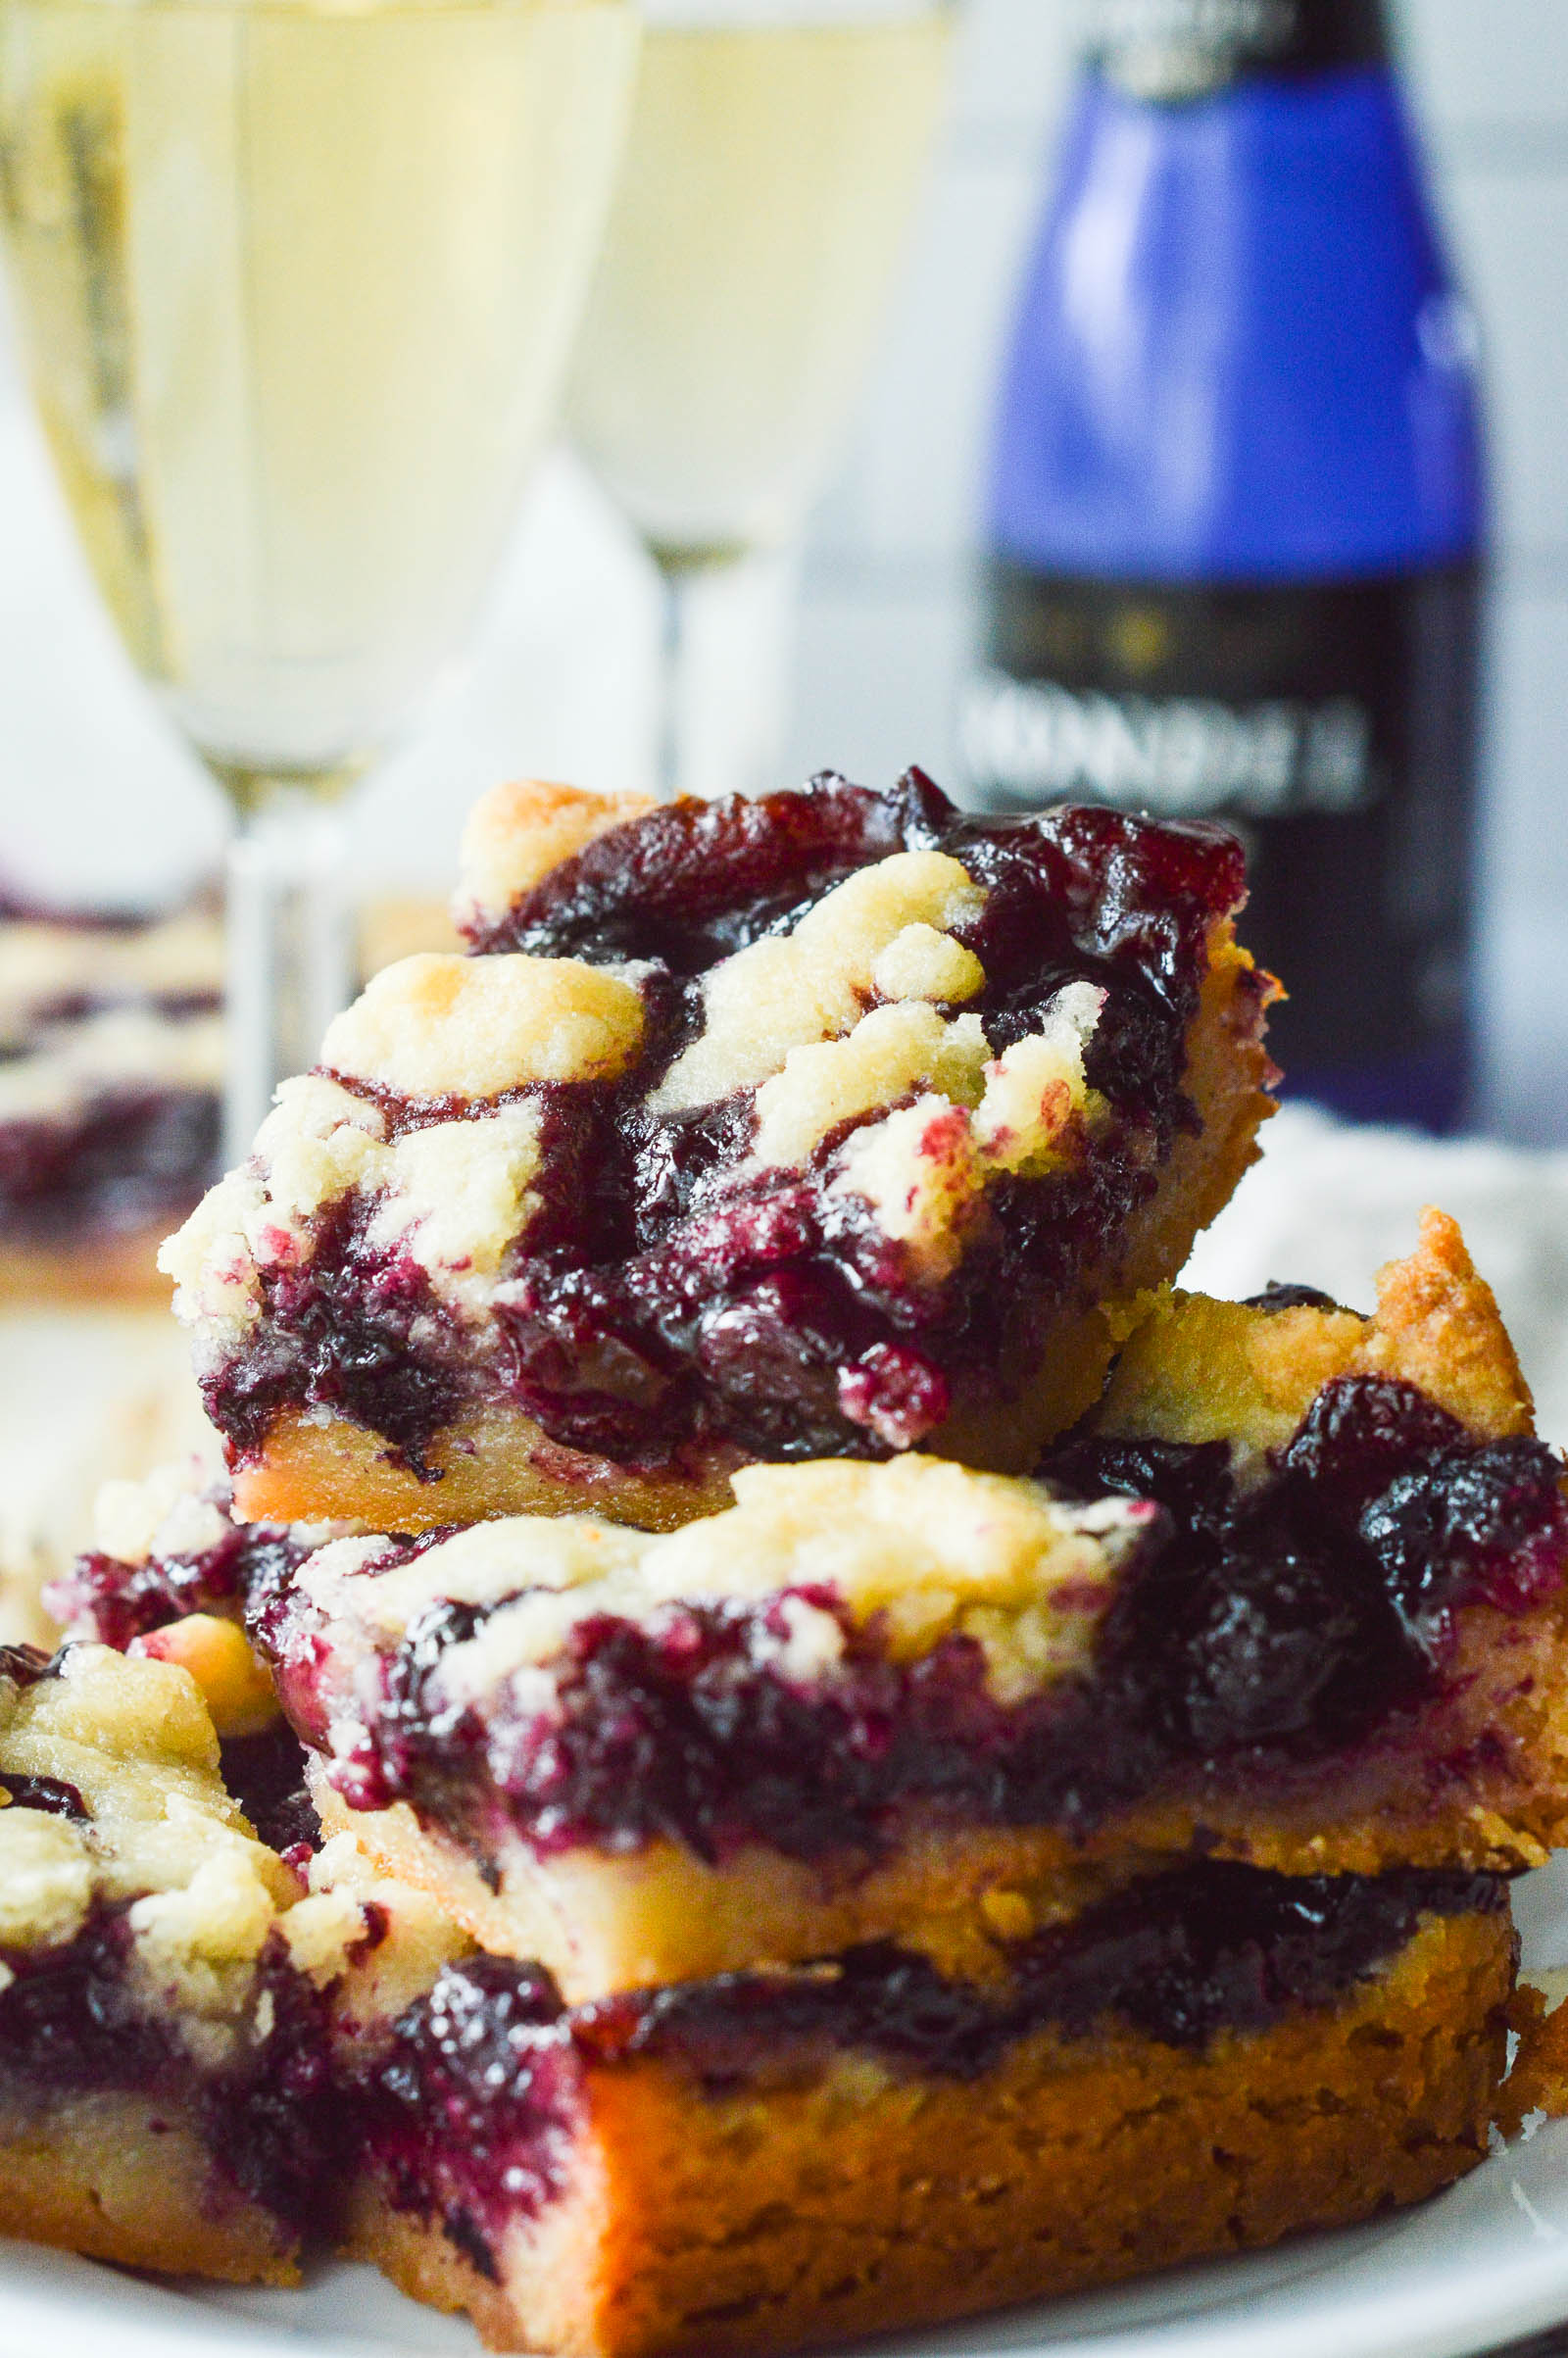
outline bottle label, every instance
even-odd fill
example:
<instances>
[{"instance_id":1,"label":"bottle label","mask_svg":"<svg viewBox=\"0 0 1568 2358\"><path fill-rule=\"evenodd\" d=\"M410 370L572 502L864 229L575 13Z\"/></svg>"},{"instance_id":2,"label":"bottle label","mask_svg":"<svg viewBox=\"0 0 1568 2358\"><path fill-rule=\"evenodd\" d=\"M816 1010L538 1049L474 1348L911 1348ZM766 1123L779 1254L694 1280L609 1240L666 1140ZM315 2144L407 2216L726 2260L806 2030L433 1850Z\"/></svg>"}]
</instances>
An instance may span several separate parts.
<instances>
[{"instance_id":1,"label":"bottle label","mask_svg":"<svg viewBox=\"0 0 1568 2358\"><path fill-rule=\"evenodd\" d=\"M1465 1015L1479 577L1474 564L1371 583L1264 589L1145 588L1038 576L1000 560L992 568L986 661L964 690L960 748L974 799L993 809L1026 809L1063 800L1099 802L1166 818L1216 817L1234 826L1249 848L1250 891L1243 937L1292 993L1273 1024L1285 1069L1331 1070L1441 1053L1462 1041Z\"/></svg>"},{"instance_id":2,"label":"bottle label","mask_svg":"<svg viewBox=\"0 0 1568 2358\"><path fill-rule=\"evenodd\" d=\"M1246 75L1292 75L1386 60L1389 43L1382 0L1098 0L1091 55L1114 83L1141 99L1174 101L1204 96Z\"/></svg>"}]
</instances>

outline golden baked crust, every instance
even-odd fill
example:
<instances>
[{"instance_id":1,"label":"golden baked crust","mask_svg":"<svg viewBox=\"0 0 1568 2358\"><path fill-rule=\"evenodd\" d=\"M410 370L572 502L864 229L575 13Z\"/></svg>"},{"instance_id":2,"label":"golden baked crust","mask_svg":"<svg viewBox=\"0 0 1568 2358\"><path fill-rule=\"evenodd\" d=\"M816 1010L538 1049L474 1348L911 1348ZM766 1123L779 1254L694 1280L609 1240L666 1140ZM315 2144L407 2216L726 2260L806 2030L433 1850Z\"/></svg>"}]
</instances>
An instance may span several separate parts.
<instances>
[{"instance_id":1,"label":"golden baked crust","mask_svg":"<svg viewBox=\"0 0 1568 2358\"><path fill-rule=\"evenodd\" d=\"M9 2102L0 2123L0 2233L129 2267L240 2283L294 2284L300 2281L296 2241L271 2213L215 2182L211 2154L185 2107L162 2098L103 2091L86 2095L52 2094L47 2104L25 2109Z\"/></svg>"},{"instance_id":2,"label":"golden baked crust","mask_svg":"<svg viewBox=\"0 0 1568 2358\"><path fill-rule=\"evenodd\" d=\"M472 808L462 838L462 880L453 905L458 925L471 929L501 917L515 898L549 871L581 851L591 841L655 808L653 797L629 794L605 796L555 783L525 779L506 783L487 792Z\"/></svg>"},{"instance_id":3,"label":"golden baked crust","mask_svg":"<svg viewBox=\"0 0 1568 2358\"><path fill-rule=\"evenodd\" d=\"M1107 2027L1079 2041L1044 2032L1019 2041L999 2065L972 2082L893 2078L856 2057L762 2089L706 2093L676 2067L654 2057L586 2071L586 2100L563 2194L506 2235L491 2282L416 2213L397 2210L372 2179L355 2188L346 2247L435 2307L468 2310L488 2345L584 2358L643 2358L664 2351L777 2351L1063 2294L1196 2258L1252 2247L1423 2198L1481 2161L1502 2067L1513 1950L1505 1918L1427 1921L1394 1961L1336 2009L1299 2013L1266 2033L1221 2035L1205 2051L1179 2050Z\"/></svg>"},{"instance_id":4,"label":"golden baked crust","mask_svg":"<svg viewBox=\"0 0 1568 2358\"><path fill-rule=\"evenodd\" d=\"M259 1461L237 1467L232 1478L236 1512L247 1521L316 1520L323 1511L378 1529L417 1532L502 1515L590 1512L645 1530L665 1532L732 1504L731 1474L743 1453L730 1448L686 1451L689 1465L651 1475L557 1443L526 1412L494 1402L458 1416L430 1445L424 1461L434 1479L420 1480L388 1449L379 1436L346 1418L284 1410L273 1423ZM346 1502L326 1511L327 1499Z\"/></svg>"},{"instance_id":5,"label":"golden baked crust","mask_svg":"<svg viewBox=\"0 0 1568 2358\"><path fill-rule=\"evenodd\" d=\"M1314 1393L1338 1375L1385 1375L1411 1383L1479 1436L1492 1440L1534 1433L1533 1403L1492 1290L1475 1270L1455 1220L1430 1206L1421 1213L1416 1249L1379 1271L1377 1311L1370 1317L1302 1305L1271 1310L1178 1292L1160 1299L1127 1340L1090 1427L1100 1434L1197 1443L1221 1439L1251 1452L1276 1448L1293 1433Z\"/></svg>"}]
</instances>

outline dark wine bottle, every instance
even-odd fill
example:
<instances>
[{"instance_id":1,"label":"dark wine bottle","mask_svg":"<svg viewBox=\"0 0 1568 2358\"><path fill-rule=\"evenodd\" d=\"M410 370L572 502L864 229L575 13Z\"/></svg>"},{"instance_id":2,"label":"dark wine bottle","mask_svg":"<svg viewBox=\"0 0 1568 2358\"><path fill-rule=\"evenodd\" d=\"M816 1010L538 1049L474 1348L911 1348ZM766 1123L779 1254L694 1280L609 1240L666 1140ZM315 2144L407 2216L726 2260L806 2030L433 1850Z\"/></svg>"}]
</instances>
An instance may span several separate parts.
<instances>
[{"instance_id":1,"label":"dark wine bottle","mask_svg":"<svg viewBox=\"0 0 1568 2358\"><path fill-rule=\"evenodd\" d=\"M1474 327L1446 261L1377 0L1102 0L1005 368L991 489L982 659L965 687L960 733L972 799L994 810L1070 799L1228 822L1247 842L1252 882L1245 938L1289 986L1272 1034L1289 1088L1358 1116L1455 1127L1469 1098L1472 844L1484 494Z\"/></svg>"}]
</instances>

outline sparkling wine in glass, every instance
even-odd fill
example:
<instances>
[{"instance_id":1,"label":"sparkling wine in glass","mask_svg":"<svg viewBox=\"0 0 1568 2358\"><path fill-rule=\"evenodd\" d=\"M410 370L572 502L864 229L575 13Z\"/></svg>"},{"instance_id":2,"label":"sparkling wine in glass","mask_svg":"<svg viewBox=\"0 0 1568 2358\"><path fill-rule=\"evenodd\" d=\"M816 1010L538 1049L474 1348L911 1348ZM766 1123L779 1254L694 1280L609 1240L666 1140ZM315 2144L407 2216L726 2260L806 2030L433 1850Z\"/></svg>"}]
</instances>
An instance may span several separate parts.
<instances>
[{"instance_id":1,"label":"sparkling wine in glass","mask_svg":"<svg viewBox=\"0 0 1568 2358\"><path fill-rule=\"evenodd\" d=\"M277 1077L307 1062L347 983L338 799L419 706L470 629L537 449L553 422L625 134L640 27L632 0L0 0L0 214L28 369L57 466L96 578L134 661L231 798L237 817L229 867L230 1154L244 1154Z\"/></svg>"},{"instance_id":2,"label":"sparkling wine in glass","mask_svg":"<svg viewBox=\"0 0 1568 2358\"><path fill-rule=\"evenodd\" d=\"M650 0L632 131L568 385L567 418L582 454L637 528L662 571L667 617L663 783L667 793L692 783L681 720L687 657L693 601L739 581L747 559L791 545L822 484L871 355L942 107L954 10L946 0Z\"/></svg>"}]
</instances>

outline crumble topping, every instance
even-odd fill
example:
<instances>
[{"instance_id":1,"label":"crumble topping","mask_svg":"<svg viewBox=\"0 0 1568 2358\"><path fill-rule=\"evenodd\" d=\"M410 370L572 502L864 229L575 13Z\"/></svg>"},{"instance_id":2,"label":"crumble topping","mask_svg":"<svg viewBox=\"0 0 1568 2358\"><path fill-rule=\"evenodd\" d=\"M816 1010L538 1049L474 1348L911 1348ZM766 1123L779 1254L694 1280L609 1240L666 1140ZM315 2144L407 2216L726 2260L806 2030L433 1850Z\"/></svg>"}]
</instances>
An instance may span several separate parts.
<instances>
[{"instance_id":1,"label":"crumble topping","mask_svg":"<svg viewBox=\"0 0 1568 2358\"><path fill-rule=\"evenodd\" d=\"M1099 1434L1192 1446L1226 1442L1237 1477L1245 1481L1287 1444L1315 1396L1335 1378L1396 1378L1412 1386L1483 1441L1533 1436L1533 1403L1490 1289L1474 1268L1455 1220L1430 1206L1421 1215L1417 1250L1377 1273L1377 1308L1369 1317L1333 1304L1289 1302L1266 1309L1175 1291L1130 1335L1092 1421Z\"/></svg>"},{"instance_id":2,"label":"crumble topping","mask_svg":"<svg viewBox=\"0 0 1568 2358\"><path fill-rule=\"evenodd\" d=\"M846 1145L829 1191L833 1197L857 1199L870 1207L883 1234L905 1248L921 1282L938 1286L954 1273L961 1257L967 1228L979 1217L985 1183L971 1123L964 1108L944 1096L928 1095L856 1134Z\"/></svg>"},{"instance_id":3,"label":"crumble topping","mask_svg":"<svg viewBox=\"0 0 1568 2358\"><path fill-rule=\"evenodd\" d=\"M424 1611L449 1602L492 1607L474 1635L443 1651L441 1694L457 1707L561 1656L575 1629L602 1616L647 1624L666 1605L785 1598L786 1608L765 1648L780 1675L808 1680L832 1668L844 1650L840 1622L815 1599L832 1599L858 1626L876 1622L891 1659L910 1662L952 1636L972 1638L984 1651L994 1694L1005 1701L1084 1667L1122 1563L1151 1521L1151 1511L1123 1499L1066 1506L1042 1488L909 1455L879 1466L851 1462L745 1469L736 1476L736 1508L658 1538L580 1517L508 1519L474 1527L388 1568L388 1542L353 1539L328 1546L300 1568L297 1587L331 1626L344 1688L370 1654L397 1646Z\"/></svg>"},{"instance_id":4,"label":"crumble topping","mask_svg":"<svg viewBox=\"0 0 1568 2358\"><path fill-rule=\"evenodd\" d=\"M316 1223L326 1208L358 1196L368 1207L367 1241L384 1250L401 1249L426 1272L437 1294L454 1307L481 1314L508 1245L524 1231L538 1204L529 1187L541 1166L540 1112L533 1103L503 1104L480 1113L407 1132L389 1143L384 1112L318 1073L282 1083L276 1107L260 1130L253 1161L221 1180L160 1253L160 1267L176 1281L175 1312L211 1323L231 1338L261 1316L264 1273L307 1260Z\"/></svg>"},{"instance_id":5,"label":"crumble topping","mask_svg":"<svg viewBox=\"0 0 1568 2358\"><path fill-rule=\"evenodd\" d=\"M613 1080L637 1057L643 1034L643 1003L635 985L610 970L572 959L544 959L515 955L476 959L454 954L425 953L403 960L377 974L356 1002L328 1027L320 1061L327 1069L414 1099L453 1097L478 1101L540 1082Z\"/></svg>"},{"instance_id":6,"label":"crumble topping","mask_svg":"<svg viewBox=\"0 0 1568 2358\"><path fill-rule=\"evenodd\" d=\"M0 1947L20 1959L68 1944L98 1915L122 1909L129 1936L124 1967L129 1984L202 2070L222 2071L242 2043L268 2038L272 1997L257 1974L275 1938L287 1962L318 1990L333 1989L351 2036L394 2015L468 1943L430 1900L378 1877L348 1837L329 1843L312 1862L308 1891L279 1857L254 1838L218 1773L218 1740L192 1680L173 1666L81 1644L25 1679L0 1678Z\"/></svg>"},{"instance_id":7,"label":"crumble topping","mask_svg":"<svg viewBox=\"0 0 1568 2358\"><path fill-rule=\"evenodd\" d=\"M395 1143L375 1182L381 1193L366 1233L371 1247L402 1246L426 1272L437 1295L455 1306L481 1317L510 1243L525 1233L541 1200L530 1188L541 1167L541 1115L536 1104L502 1105L489 1117L457 1120L405 1134Z\"/></svg>"},{"instance_id":8,"label":"crumble topping","mask_svg":"<svg viewBox=\"0 0 1568 2358\"><path fill-rule=\"evenodd\" d=\"M1072 985L1052 1005L1042 1031L1026 1036L991 1061L977 1017L962 1017L946 1026L928 1007L918 1011L932 1029L921 1039L918 1024L863 1061L885 1086L857 1091L855 1067L832 1098L829 1056L844 1056L873 1026L914 1011L889 1007L867 1017L839 1048L794 1052L781 1079L760 1093L759 1159L768 1159L765 1142L781 1130L786 1160L792 1145L802 1154L848 1114L902 1096L918 1083L936 1083L940 1089L855 1133L843 1150L829 1193L868 1204L884 1235L906 1246L917 1270L931 1284L950 1277L983 1206L987 1186L1001 1173L1044 1177L1063 1159L1073 1122L1093 1118L1102 1102L1087 1086L1083 1052L1105 995L1086 985ZM811 1056L822 1057L826 1104L812 1107L808 1086L768 1107L769 1092L791 1089L797 1065ZM897 1051L906 1044L913 1052L900 1064Z\"/></svg>"},{"instance_id":9,"label":"crumble topping","mask_svg":"<svg viewBox=\"0 0 1568 2358\"><path fill-rule=\"evenodd\" d=\"M491 791L474 808L464 830L461 848L463 883L455 911L461 928L476 931L496 919L546 873L585 848L588 843L656 808L651 798L638 795L600 796L549 782L523 780Z\"/></svg>"},{"instance_id":10,"label":"crumble topping","mask_svg":"<svg viewBox=\"0 0 1568 2358\"><path fill-rule=\"evenodd\" d=\"M0 1946L26 1950L73 1939L95 1905L128 1902L139 1963L156 1986L188 1994L198 2013L211 2012L218 1992L213 1970L223 1962L252 1963L277 1915L298 1892L287 1867L252 1836L220 1777L218 1739L197 1688L185 1672L168 1663L124 1658L100 1646L70 1646L46 1674L25 1685L0 1680L0 1784L13 1797L0 1812ZM7 1787L6 1779L47 1781L60 1814L27 1805L27 1784Z\"/></svg>"},{"instance_id":11,"label":"crumble topping","mask_svg":"<svg viewBox=\"0 0 1568 2358\"><path fill-rule=\"evenodd\" d=\"M954 928L978 921L987 900L959 861L936 851L895 854L854 874L823 896L784 937L766 937L714 965L703 983L701 1035L674 1062L648 1104L651 1113L664 1115L710 1104L765 1081L783 1068L790 1052L844 1035L857 1024L868 994L879 987L875 968L891 957L893 978L956 979L965 999L984 986L980 961L951 937ZM917 982L896 993L901 1000L926 996Z\"/></svg>"},{"instance_id":12,"label":"crumble topping","mask_svg":"<svg viewBox=\"0 0 1568 2358\"><path fill-rule=\"evenodd\" d=\"M141 1565L155 1553L195 1557L222 1545L233 1533L232 1519L218 1498L193 1485L189 1463L172 1462L156 1468L141 1480L116 1479L101 1485L94 1503L94 1535L99 1550L127 1565Z\"/></svg>"},{"instance_id":13,"label":"crumble topping","mask_svg":"<svg viewBox=\"0 0 1568 2358\"><path fill-rule=\"evenodd\" d=\"M1042 1029L1017 1041L988 1069L986 1088L976 1112L974 1130L987 1160L1000 1170L1036 1177L1049 1168L1069 1120L1076 1114L1092 1115L1102 1103L1089 1087L1083 1058L1105 1000L1105 993L1087 984L1075 984L1060 992L1049 1007Z\"/></svg>"},{"instance_id":14,"label":"crumble topping","mask_svg":"<svg viewBox=\"0 0 1568 2358\"><path fill-rule=\"evenodd\" d=\"M805 1161L827 1133L850 1119L905 1098L915 1088L935 1088L946 1097L971 1103L979 1094L988 1052L980 1018L969 1014L948 1022L928 1004L911 1002L881 1007L862 1017L844 1038L789 1050L782 1068L758 1091L755 1158L761 1165L796 1165Z\"/></svg>"}]
</instances>

